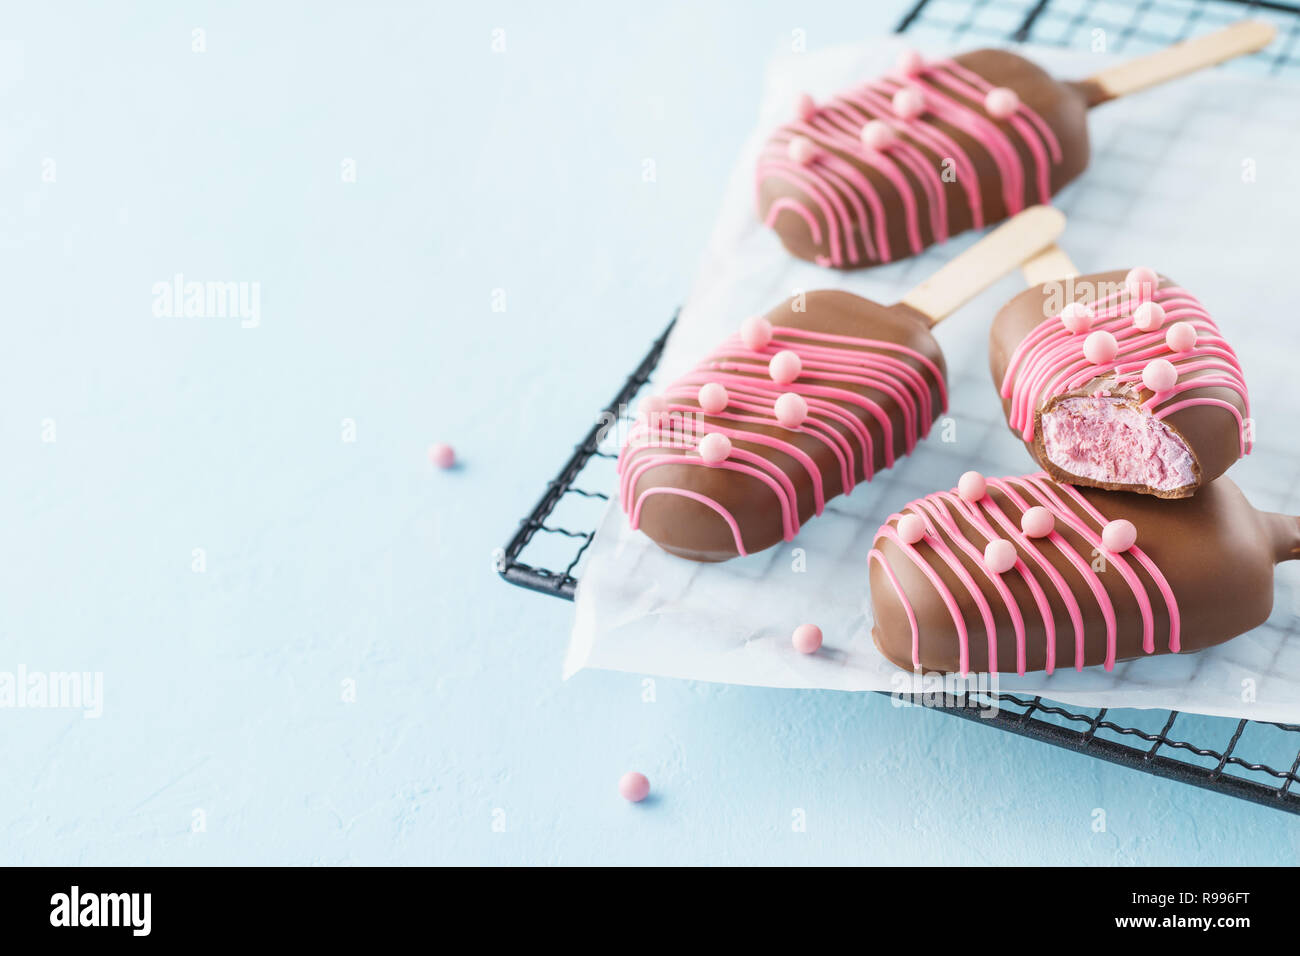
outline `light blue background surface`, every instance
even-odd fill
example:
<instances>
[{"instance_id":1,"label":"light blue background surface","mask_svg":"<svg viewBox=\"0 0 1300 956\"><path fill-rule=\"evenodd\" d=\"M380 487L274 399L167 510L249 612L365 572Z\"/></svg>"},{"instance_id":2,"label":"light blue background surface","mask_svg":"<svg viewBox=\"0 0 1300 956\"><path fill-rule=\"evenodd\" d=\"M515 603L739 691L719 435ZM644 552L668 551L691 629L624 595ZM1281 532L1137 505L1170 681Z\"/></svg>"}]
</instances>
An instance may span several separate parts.
<instances>
[{"instance_id":1,"label":"light blue background surface","mask_svg":"<svg viewBox=\"0 0 1300 956\"><path fill-rule=\"evenodd\" d=\"M648 862L1293 863L1300 855L1300 820L867 695L771 691L656 680L651 704L639 676L590 672L558 680L572 606L504 585L491 569L491 549L503 543L686 291L735 153L751 125L764 61L803 28L812 47L889 29L905 4L677 4L154 4L125 9L35 4L11 8L0 43L0 238L6 337L0 392L4 469L0 669L103 671L104 715L95 721L68 710L1 710L0 861L7 863L621 863ZM261 324L154 316L152 287L179 272L189 279L261 283ZM651 776L655 799L629 807L614 788L629 767ZM454 444L464 467L439 474L423 458L436 439ZM643 158L656 159L658 182L642 183ZM492 29L505 29L506 53L491 52ZM206 53L192 52L192 29L206 30ZM491 311L493 290L505 289L506 312ZM356 421L356 442L342 441L342 420ZM358 181L343 183L340 164L351 158ZM193 549L206 551L206 572L192 571Z\"/></svg>"}]
</instances>

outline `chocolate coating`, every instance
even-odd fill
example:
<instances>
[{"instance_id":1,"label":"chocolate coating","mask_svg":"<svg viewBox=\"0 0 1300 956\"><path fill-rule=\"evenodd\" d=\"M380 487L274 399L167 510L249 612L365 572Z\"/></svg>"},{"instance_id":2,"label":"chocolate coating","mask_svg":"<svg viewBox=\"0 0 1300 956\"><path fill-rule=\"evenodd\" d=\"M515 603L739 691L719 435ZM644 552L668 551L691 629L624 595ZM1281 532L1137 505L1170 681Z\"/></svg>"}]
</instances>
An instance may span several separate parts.
<instances>
[{"instance_id":1,"label":"chocolate coating","mask_svg":"<svg viewBox=\"0 0 1300 956\"><path fill-rule=\"evenodd\" d=\"M1136 410L1156 396L1139 382L1120 387L1105 377L1059 392L1049 388L1033 392L1033 435L1025 444L1037 463L1058 481L1112 490L1132 491L1164 498L1183 498L1222 475L1249 447L1248 434L1243 435L1243 423L1250 421L1243 381L1237 389L1220 384L1186 388L1171 401L1184 405L1161 419L1185 445L1193 458L1194 481L1176 488L1160 490L1148 484L1097 480L1067 470L1051 460L1044 445L1043 415L1067 399L1094 394L1123 396L1123 404ZM1013 400L1006 387L1018 384L1025 373L1025 361L1022 357L1009 384L1005 380L1017 349L1028 336L1045 323L1055 323L1065 300L1094 304L1109 289L1123 289L1126 269L1078 276L1069 283L1048 283L1023 291L1004 306L995 317L990 334L990 366L995 386L1002 390L1004 415L1011 416ZM1162 345L1168 327L1181 314L1176 303L1193 302L1175 281L1160 275L1157 295L1172 308L1170 317L1162 328L1149 337L1156 345L1140 354L1168 359L1180 370L1180 388L1199 378L1223 381L1224 372L1218 368L1189 369L1190 363L1202 363L1206 355L1173 353ZM1199 327L1202 344L1214 350L1209 357L1216 363L1237 363L1230 346L1216 339L1217 330L1208 316L1191 320ZM1124 331L1129 327L1127 296L1118 297ZM1075 335L1081 357L1086 333ZM1020 428L1010 425L1019 436Z\"/></svg>"},{"instance_id":2,"label":"chocolate coating","mask_svg":"<svg viewBox=\"0 0 1300 956\"><path fill-rule=\"evenodd\" d=\"M1220 644L1265 622L1272 608L1274 564L1300 557L1300 518L1256 511L1228 478L1219 478L1191 498L1167 501L1130 493L1077 489L1107 520L1127 519L1137 528L1137 544L1169 586L1176 604L1181 652L1194 651ZM952 613L933 584L897 541L882 533L899 523L896 514L875 541L879 557L870 561L870 586L874 615L873 638L883 654L899 667L914 670L912 626L907 611L909 604L916 621L919 667L926 671L960 671L960 639ZM1027 583L1016 571L991 576L976 559L958 551L959 560L993 614L998 671L1014 673L1017 650L1011 614L993 579L1007 587L1024 619L1026 672L1045 669L1048 645L1045 620ZM1103 610L1079 569L1046 539L1027 539L1038 554L1057 570L1078 602L1083 628L1083 666L1104 664L1109 653ZM915 554L935 572L954 597L968 629L968 671L987 671L990 651L975 594L937 553L933 541L952 544L957 536L944 531L915 545ZM1116 661L1144 657L1142 613L1133 587L1113 564L1094 576L1113 605L1117 624L1114 653ZM1075 667L1075 631L1067 605L1022 540L1016 543L1017 553L1047 599L1055 632L1055 667ZM1170 613L1153 574L1127 555L1137 579L1151 602L1155 654L1169 653ZM1094 543L1057 520L1056 531L1090 564L1098 559ZM992 499L1017 526L1023 511L1002 489L990 488ZM960 515L955 521L962 537L981 544L987 537ZM898 587L889 579L880 557L897 579ZM1084 523L1096 531L1100 523L1090 520Z\"/></svg>"},{"instance_id":3,"label":"chocolate coating","mask_svg":"<svg viewBox=\"0 0 1300 956\"><path fill-rule=\"evenodd\" d=\"M839 290L807 292L803 311L794 311L798 299L789 299L766 314L778 337L761 353L749 349L734 337L665 392L672 404L700 422L698 435L725 428L732 433L730 462L752 467L741 456L755 454L775 473L784 474L795 491L799 524L816 514L813 472L791 453L744 437L763 436L807 456L821 480L825 501L845 492L844 468L851 468L853 482L863 481L908 451L946 407L944 359L923 315L903 305L884 306ZM620 468L624 475L623 506L631 515L639 505L639 528L669 553L697 561L722 561L739 555L734 533L718 509L735 518L746 554L762 550L787 538L782 500L770 484L752 474L703 465L696 447L627 446L621 455ZM794 344L784 329L892 343L924 357L940 373L937 379L921 360L908 354L850 341L822 343L838 368L819 371L811 357L791 389L806 392L813 407L809 423L796 429L784 428L771 417L775 394L788 388L773 386L765 365L772 354ZM845 379L854 362L865 355L877 360L888 354L913 372L917 391L928 395L929 415L914 415L910 427L900 397L909 395L888 375L880 376L896 393ZM733 404L720 415L704 415L694 394L701 383L721 377L725 365ZM888 419L892 433L892 455L887 455L883 424L863 407L843 398L823 398L825 388L837 388L875 403ZM753 408L736 408L737 397L747 390L747 382L768 389L760 397L747 399ZM871 436L870 468L860 436L863 430ZM744 359L752 363L752 370L734 370L733 364ZM673 456L662 463L647 464L660 455ZM654 493L654 489L670 489L678 493ZM834 446L851 453L837 456Z\"/></svg>"},{"instance_id":4,"label":"chocolate coating","mask_svg":"<svg viewBox=\"0 0 1300 956\"><path fill-rule=\"evenodd\" d=\"M802 204L817 224L818 238L808 220L790 208L780 208L771 224L787 250L796 257L846 269L863 268L902 258L976 225L962 173L942 176L935 185L946 196L946 234L937 234L926 210L930 201L917 171L901 161L896 168L907 183L906 189L865 160L862 147L849 137L833 143L830 137L815 136L817 145L852 167L869 182L880 203L889 250L887 257L863 240L862 216L848 216L841 227L854 253L837 257L831 240L832 226L823 208L808 199L807 190L791 178L766 173L760 164L758 199L759 218L766 223L775 203ZM982 49L956 56L953 60L996 87L1014 89L1023 105L1040 117L1060 144L1059 162L1049 159L1050 194L1054 194L1085 170L1089 157L1086 108L1101 99L1101 93L1085 85L1058 82L1032 62L1004 50ZM972 134L972 128L927 114L924 123L956 143L974 166L985 225L995 223L1026 207L1049 199L1040 194L1036 172L1043 160L1034 156L1022 131L1005 120L993 120L1014 150L1024 176L1019 208L1009 208L997 157L986 137ZM881 116L891 118L884 110L855 105L842 98L833 101L835 122L849 130ZM954 159L938 144L904 133L903 138L918 150L921 162L940 171ZM864 192L837 174L832 187L845 206L865 200ZM919 248L909 237L905 203L912 201L921 206ZM811 133L800 124L786 124L769 139L769 149L783 150L798 129ZM956 96L978 119L990 118L981 100L968 96ZM868 207L868 228L875 229L876 211Z\"/></svg>"}]
</instances>

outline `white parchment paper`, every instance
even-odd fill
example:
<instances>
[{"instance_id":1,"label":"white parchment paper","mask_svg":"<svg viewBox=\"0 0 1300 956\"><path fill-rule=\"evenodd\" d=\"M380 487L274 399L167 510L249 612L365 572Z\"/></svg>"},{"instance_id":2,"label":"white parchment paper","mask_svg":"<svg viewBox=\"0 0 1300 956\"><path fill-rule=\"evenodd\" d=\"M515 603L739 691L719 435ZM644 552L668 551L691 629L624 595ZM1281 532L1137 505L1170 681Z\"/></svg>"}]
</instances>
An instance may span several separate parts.
<instances>
[{"instance_id":1,"label":"white parchment paper","mask_svg":"<svg viewBox=\"0 0 1300 956\"><path fill-rule=\"evenodd\" d=\"M720 565L700 565L667 555L628 525L617 500L606 510L581 576L565 676L589 667L739 684L862 691L895 689L902 673L880 655L872 642L866 559L876 528L896 508L924 493L951 486L970 467L992 475L1021 474L1037 467L1005 426L987 366L987 331L993 313L1024 284L1013 274L950 318L937 329L950 369L951 412L911 457L831 504L790 543ZM1291 84L1218 69L1100 107L1089 117L1094 156L1089 170L1056 199L1071 220L1061 244L1083 272L1147 264L1173 277L1199 295L1237 349L1247 374L1259 436L1255 452L1229 472L1258 508L1300 514L1300 458L1293 448L1300 401L1293 386L1300 333L1296 226L1300 210L1300 90ZM764 311L796 290L838 287L887 303L895 300L978 237L969 234L915 258L866 272L841 273L794 260L755 218L752 179L757 151L770 129L791 113L800 90L821 98L892 63L902 44L892 39L776 60L769 69L759 119L735 166L711 240L654 382L664 382L681 373L750 314ZM1274 613L1264 626L1210 651L1127 662L1109 673L1100 668L1001 677L998 689L1091 706L1152 707L1300 723L1300 561L1276 569ZM1020 51L1065 79L1086 76L1109 62L1103 57L1028 48ZM792 650L789 634L801 622L817 623L827 636L823 651L807 657Z\"/></svg>"}]
</instances>

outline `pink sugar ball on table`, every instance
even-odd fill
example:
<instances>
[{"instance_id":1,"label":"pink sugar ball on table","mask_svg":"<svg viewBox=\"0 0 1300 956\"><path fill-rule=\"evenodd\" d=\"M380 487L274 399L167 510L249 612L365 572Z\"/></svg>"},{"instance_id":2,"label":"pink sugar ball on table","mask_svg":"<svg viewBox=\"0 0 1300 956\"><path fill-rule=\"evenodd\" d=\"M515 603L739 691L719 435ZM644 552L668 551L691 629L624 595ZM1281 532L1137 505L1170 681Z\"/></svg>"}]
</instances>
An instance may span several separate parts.
<instances>
[{"instance_id":1,"label":"pink sugar ball on table","mask_svg":"<svg viewBox=\"0 0 1300 956\"><path fill-rule=\"evenodd\" d=\"M621 796L629 802L640 802L646 799L650 791L650 782L644 774L637 772L631 771L624 774L619 780L618 789Z\"/></svg>"},{"instance_id":2,"label":"pink sugar ball on table","mask_svg":"<svg viewBox=\"0 0 1300 956\"><path fill-rule=\"evenodd\" d=\"M802 654L813 654L822 646L823 636L821 629L817 626L812 624L803 624L796 628L792 636L792 644L797 651Z\"/></svg>"},{"instance_id":3,"label":"pink sugar ball on table","mask_svg":"<svg viewBox=\"0 0 1300 956\"><path fill-rule=\"evenodd\" d=\"M429 461L437 467L445 470L453 467L456 463L456 458L454 450L448 443L435 443L429 448L428 455Z\"/></svg>"}]
</instances>

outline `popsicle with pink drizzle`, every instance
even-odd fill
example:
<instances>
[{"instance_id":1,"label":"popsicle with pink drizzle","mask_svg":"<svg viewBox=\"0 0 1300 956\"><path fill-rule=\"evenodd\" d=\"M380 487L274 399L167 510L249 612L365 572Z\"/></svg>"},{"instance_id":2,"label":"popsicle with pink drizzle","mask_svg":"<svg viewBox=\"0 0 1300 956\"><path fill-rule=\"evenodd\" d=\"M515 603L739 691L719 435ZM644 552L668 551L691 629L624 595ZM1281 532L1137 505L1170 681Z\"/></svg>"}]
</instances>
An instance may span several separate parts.
<instances>
[{"instance_id":1,"label":"popsicle with pink drizzle","mask_svg":"<svg viewBox=\"0 0 1300 956\"><path fill-rule=\"evenodd\" d=\"M1086 169L1089 159L1087 112L1091 107L1266 46L1277 33L1272 24L1245 21L1111 68L1079 82L1059 82L1031 61L1007 51L986 49L928 62L913 50L902 55L893 71L820 102L803 95L794 117L775 131L762 150L755 174L758 216L796 257L841 269L863 268L904 258L966 230L993 224L1035 203L1044 203Z\"/></svg>"},{"instance_id":2,"label":"popsicle with pink drizzle","mask_svg":"<svg viewBox=\"0 0 1300 956\"><path fill-rule=\"evenodd\" d=\"M816 291L785 301L762 316L752 317L705 359L642 405L619 459L620 499L631 523L672 554L699 561L718 561L753 553L790 539L836 495L848 493L913 450L947 406L946 367L932 328L975 294L1054 241L1064 227L1064 216L1049 207L1032 207L998 228L894 304L885 306L837 289Z\"/></svg>"},{"instance_id":3,"label":"popsicle with pink drizzle","mask_svg":"<svg viewBox=\"0 0 1300 956\"><path fill-rule=\"evenodd\" d=\"M1300 558L1300 518L1257 511L1228 477L1217 478L1193 497L1166 502L1147 496L1060 485L1044 473L996 479L967 471L954 488L912 500L879 529L868 559L874 639L881 652L898 667L918 671L1023 673L1099 665L1110 671L1117 662L1160 654L1192 652L1220 644L1263 623L1272 611L1275 564Z\"/></svg>"}]
</instances>

